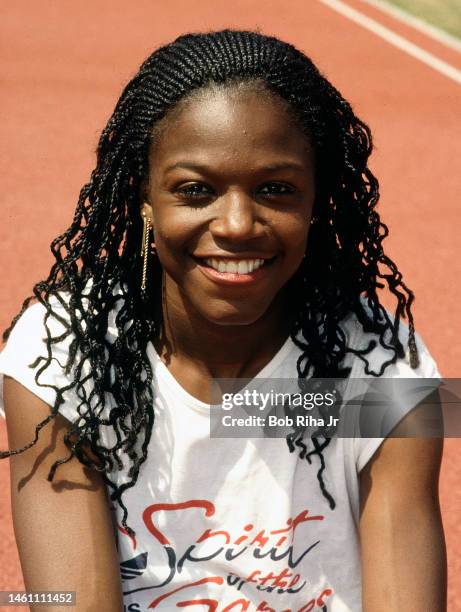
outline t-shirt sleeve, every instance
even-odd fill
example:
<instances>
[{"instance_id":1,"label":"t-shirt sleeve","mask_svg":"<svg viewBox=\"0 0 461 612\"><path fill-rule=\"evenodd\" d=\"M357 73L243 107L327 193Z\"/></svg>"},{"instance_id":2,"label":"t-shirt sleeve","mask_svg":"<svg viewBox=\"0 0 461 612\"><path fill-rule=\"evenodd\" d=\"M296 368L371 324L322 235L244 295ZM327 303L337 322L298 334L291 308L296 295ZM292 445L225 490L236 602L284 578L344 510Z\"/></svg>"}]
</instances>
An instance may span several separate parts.
<instances>
[{"instance_id":1,"label":"t-shirt sleeve","mask_svg":"<svg viewBox=\"0 0 461 612\"><path fill-rule=\"evenodd\" d=\"M51 363L44 369L45 362L42 358L34 368L30 366L40 357L48 358L47 337L47 330L45 324L46 307L40 303L36 303L26 309L11 332L6 344L0 354L0 414L5 418L3 395L3 379L5 374L13 378L49 405L54 407L56 400L56 391L53 387L60 389L72 383L71 374L65 374L65 366L67 362L72 335L70 334L58 342L51 345ZM77 409L78 401L77 397L71 389L63 393L64 402L60 405L59 412L72 423L80 417ZM48 317L47 324L53 338L63 334L66 330L66 326L52 315ZM56 301L52 308L65 322L69 315L63 305Z\"/></svg>"},{"instance_id":2,"label":"t-shirt sleeve","mask_svg":"<svg viewBox=\"0 0 461 612\"><path fill-rule=\"evenodd\" d=\"M408 352L404 359L398 359L396 363L388 366L383 374L383 379L406 379L395 385L394 400L388 404L382 414L380 425L382 431L391 433L395 426L431 393L441 383L441 375L435 361L421 337L415 333L415 337L420 363L418 369L410 368ZM355 461L357 473L361 471L374 455L386 437L362 437L358 435L355 439ZM374 368L378 369L381 363L389 359L389 352L378 346L376 350L370 354L370 360ZM401 323L399 337L404 347L407 347L408 328L405 324ZM365 376L362 362L361 361L353 371L352 376L359 378ZM426 384L422 385L410 379L432 379ZM383 380L379 383L388 384L388 380Z\"/></svg>"}]
</instances>

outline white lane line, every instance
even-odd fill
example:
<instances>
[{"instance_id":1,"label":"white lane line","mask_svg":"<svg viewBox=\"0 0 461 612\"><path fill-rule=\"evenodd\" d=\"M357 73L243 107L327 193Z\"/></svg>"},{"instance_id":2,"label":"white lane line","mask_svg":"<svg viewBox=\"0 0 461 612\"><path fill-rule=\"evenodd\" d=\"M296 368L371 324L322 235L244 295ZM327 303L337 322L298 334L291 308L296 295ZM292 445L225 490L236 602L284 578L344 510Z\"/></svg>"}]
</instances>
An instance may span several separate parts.
<instances>
[{"instance_id":1,"label":"white lane line","mask_svg":"<svg viewBox=\"0 0 461 612\"><path fill-rule=\"evenodd\" d=\"M461 40L437 27L436 27L398 7L389 4L383 0L360 0L375 8L380 10L407 25L412 27L417 30L454 50L461 52Z\"/></svg>"},{"instance_id":2,"label":"white lane line","mask_svg":"<svg viewBox=\"0 0 461 612\"><path fill-rule=\"evenodd\" d=\"M357 10L349 6L340 0L318 0L322 3L377 35L396 47L441 73L456 82L461 84L461 70L447 63L384 26L375 20L363 14Z\"/></svg>"}]
</instances>

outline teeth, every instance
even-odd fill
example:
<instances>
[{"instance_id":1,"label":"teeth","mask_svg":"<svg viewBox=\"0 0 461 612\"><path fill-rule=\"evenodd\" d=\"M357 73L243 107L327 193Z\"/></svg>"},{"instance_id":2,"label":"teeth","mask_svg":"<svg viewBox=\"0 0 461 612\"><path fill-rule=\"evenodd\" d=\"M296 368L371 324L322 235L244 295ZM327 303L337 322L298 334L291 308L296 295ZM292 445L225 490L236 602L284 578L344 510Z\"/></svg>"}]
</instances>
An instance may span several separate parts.
<instances>
[{"instance_id":1,"label":"teeth","mask_svg":"<svg viewBox=\"0 0 461 612\"><path fill-rule=\"evenodd\" d=\"M220 272L242 274L248 274L261 267L264 263L265 259L241 260L236 261L212 258L211 258L204 260L207 265Z\"/></svg>"}]
</instances>

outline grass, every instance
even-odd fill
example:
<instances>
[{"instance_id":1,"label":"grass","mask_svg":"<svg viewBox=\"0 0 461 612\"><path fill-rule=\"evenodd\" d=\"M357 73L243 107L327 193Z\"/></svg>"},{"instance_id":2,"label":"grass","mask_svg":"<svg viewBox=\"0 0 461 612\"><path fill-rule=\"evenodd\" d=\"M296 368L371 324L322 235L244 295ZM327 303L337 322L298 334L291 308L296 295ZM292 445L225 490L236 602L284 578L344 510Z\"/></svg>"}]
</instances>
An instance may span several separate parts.
<instances>
[{"instance_id":1,"label":"grass","mask_svg":"<svg viewBox=\"0 0 461 612\"><path fill-rule=\"evenodd\" d=\"M400 8L424 21L441 29L461 39L461 0L387 0L388 3Z\"/></svg>"}]
</instances>

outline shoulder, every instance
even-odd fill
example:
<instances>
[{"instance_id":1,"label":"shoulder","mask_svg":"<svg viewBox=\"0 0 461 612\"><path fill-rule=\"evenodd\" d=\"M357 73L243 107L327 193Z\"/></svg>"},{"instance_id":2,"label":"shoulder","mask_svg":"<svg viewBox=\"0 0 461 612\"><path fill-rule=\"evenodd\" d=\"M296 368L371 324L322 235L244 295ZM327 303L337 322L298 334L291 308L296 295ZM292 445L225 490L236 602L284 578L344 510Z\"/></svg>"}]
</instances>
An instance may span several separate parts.
<instances>
[{"instance_id":1,"label":"shoulder","mask_svg":"<svg viewBox=\"0 0 461 612\"><path fill-rule=\"evenodd\" d=\"M73 374L66 368L75 338L71 322L70 293L62 291L48 297L46 301L39 301L27 307L15 323L3 348L0 353L0 412L4 417L3 396L3 376L10 376L50 406L55 406L58 391L72 384ZM68 420L74 420L77 416L75 409L71 408L73 402L67 401L60 410ZM65 399L73 400L69 394L64 394Z\"/></svg>"},{"instance_id":2,"label":"shoulder","mask_svg":"<svg viewBox=\"0 0 461 612\"><path fill-rule=\"evenodd\" d=\"M38 356L37 351L41 354L46 347L47 336L50 335L62 334L65 328L61 321L47 314L47 309L44 304L37 302L26 309L18 319L11 330L6 343L0 355L0 362L4 367L9 363L19 363L25 359L27 354L31 360L35 353L34 359ZM46 324L48 318L49 324L48 332Z\"/></svg>"},{"instance_id":3,"label":"shoulder","mask_svg":"<svg viewBox=\"0 0 461 612\"><path fill-rule=\"evenodd\" d=\"M1 355L6 354L10 358L12 354L20 351L25 344L30 354L32 349L41 347L46 344L47 339L53 338L53 350L67 350L69 343L76 337L73 329L72 312L74 316L74 321L84 333L86 326L85 317L81 316L81 311L86 313L89 308L89 294L92 284L91 280L88 280L80 296L81 306L78 313L71 303L71 294L67 291L59 291L55 294L51 294L44 302L37 302L27 308L21 315L12 329ZM116 324L115 319L124 299L119 299L108 315L107 335L112 336L116 331ZM122 297L122 292L118 283L113 290L113 295Z\"/></svg>"},{"instance_id":4,"label":"shoulder","mask_svg":"<svg viewBox=\"0 0 461 612\"><path fill-rule=\"evenodd\" d=\"M415 333L415 340L419 358L419 366L415 369L410 366L408 343L409 337L409 327L405 320L400 320L398 324L398 338L404 349L404 355L395 357L396 355L392 340L394 325L394 317L390 312L385 311L389 325L382 337L376 332L367 330L355 313L351 313L341 324L346 335L348 348L351 352L352 358L350 362L352 367L351 378L374 377L381 376L387 378L442 378L438 367L425 342L419 333ZM370 320L373 320L373 313L362 297L362 305ZM379 321L384 324L385 320L383 315Z\"/></svg>"},{"instance_id":5,"label":"shoulder","mask_svg":"<svg viewBox=\"0 0 461 612\"><path fill-rule=\"evenodd\" d=\"M37 302L27 308L21 315L12 329L5 345L0 353L0 412L4 417L3 400L3 375L10 376L51 406L55 406L58 390L63 392L64 402L59 410L69 421L75 421L79 416L76 406L82 401L75 394L74 376L76 366L81 372L79 376L80 380L85 379L84 386L89 394L92 389L92 367L88 356L83 357L79 333L83 336L87 327L86 316L90 307L90 291L93 283L89 279L79 297L81 306L78 310L72 303L70 292L61 291L48 297L45 303ZM106 330L106 340L112 344L118 334L116 320L117 315L123 304L123 294L118 283L113 289L113 294L117 297L103 324Z\"/></svg>"},{"instance_id":6,"label":"shoulder","mask_svg":"<svg viewBox=\"0 0 461 612\"><path fill-rule=\"evenodd\" d=\"M404 349L404 355L395 359L395 351L392 344L392 326L381 337L377 333L364 329L364 325L355 314L351 314L342 323L350 351L348 364L351 368L347 392L347 401L352 402L347 407L346 431L351 432L350 446L352 450L351 457L357 472L361 472L375 455L387 437L391 437L392 441L386 447L399 447L399 442L394 436L394 428L416 414L415 408L423 402L440 384L441 375L434 359L420 334L414 334L419 357L419 366L414 370L410 365L408 355L409 328L405 320L399 322L398 337ZM378 402L364 400L370 392L379 393ZM393 324L393 315L386 311L389 321ZM371 309L365 304L365 311L372 317ZM421 384L417 380L432 379ZM394 379L392 383L387 379Z\"/></svg>"},{"instance_id":7,"label":"shoulder","mask_svg":"<svg viewBox=\"0 0 461 612\"><path fill-rule=\"evenodd\" d=\"M18 319L12 329L5 345L0 355L0 364L4 365L8 362L21 363L27 358L31 361L40 356L50 354L50 356L57 357L64 352L67 352L72 338L71 319L69 307L69 294L62 293L58 296L53 295L49 297L46 303L37 302L27 308Z\"/></svg>"},{"instance_id":8,"label":"shoulder","mask_svg":"<svg viewBox=\"0 0 461 612\"><path fill-rule=\"evenodd\" d=\"M3 394L3 377L8 376L14 379L50 406L55 405L56 395L56 389L68 384L68 379L65 374L65 368L71 339L66 322L67 317L65 309L59 301L53 298L52 310L48 308L43 304L38 302L28 307L16 322L10 333L7 341L0 354L0 412L4 417ZM59 342L52 340L61 338Z\"/></svg>"}]
</instances>

